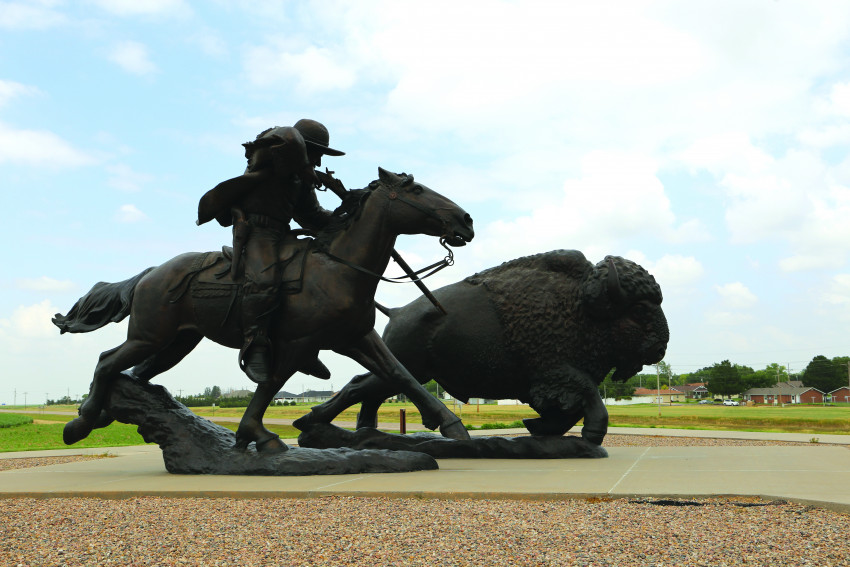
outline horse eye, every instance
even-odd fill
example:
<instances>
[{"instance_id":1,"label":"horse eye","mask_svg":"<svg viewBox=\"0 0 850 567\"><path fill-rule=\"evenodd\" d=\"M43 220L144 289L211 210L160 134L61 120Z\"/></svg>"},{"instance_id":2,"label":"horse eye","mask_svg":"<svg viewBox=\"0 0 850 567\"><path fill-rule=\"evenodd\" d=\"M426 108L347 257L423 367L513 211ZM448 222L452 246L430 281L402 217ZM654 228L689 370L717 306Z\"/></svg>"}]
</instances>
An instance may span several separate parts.
<instances>
[{"instance_id":1,"label":"horse eye","mask_svg":"<svg viewBox=\"0 0 850 567\"><path fill-rule=\"evenodd\" d=\"M414 194L418 194L417 195L422 193L424 189L423 188L421 185L415 185L411 190Z\"/></svg>"}]
</instances>

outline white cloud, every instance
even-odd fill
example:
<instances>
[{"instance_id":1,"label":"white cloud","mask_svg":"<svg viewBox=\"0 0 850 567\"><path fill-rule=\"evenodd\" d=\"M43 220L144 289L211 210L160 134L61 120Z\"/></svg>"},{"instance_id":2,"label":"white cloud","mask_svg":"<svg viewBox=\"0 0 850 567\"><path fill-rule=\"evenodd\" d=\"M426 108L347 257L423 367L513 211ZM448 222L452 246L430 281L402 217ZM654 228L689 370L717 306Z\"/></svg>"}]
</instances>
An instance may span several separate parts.
<instances>
[{"instance_id":1,"label":"white cloud","mask_svg":"<svg viewBox=\"0 0 850 567\"><path fill-rule=\"evenodd\" d=\"M146 0L142 1L134 0L89 0L94 4L106 11L119 16L185 16L191 13L191 9L187 3L183 0Z\"/></svg>"},{"instance_id":2,"label":"white cloud","mask_svg":"<svg viewBox=\"0 0 850 567\"><path fill-rule=\"evenodd\" d=\"M643 261L643 265L655 278L663 290L667 288L682 288L692 286L704 276L704 269L701 263L695 258L691 256L684 256L673 254L663 256L654 262Z\"/></svg>"},{"instance_id":3,"label":"white cloud","mask_svg":"<svg viewBox=\"0 0 850 567\"><path fill-rule=\"evenodd\" d=\"M0 2L0 28L14 30L42 30L52 28L66 23L66 18L56 7L61 3L56 0L31 0L26 2Z\"/></svg>"},{"instance_id":4,"label":"white cloud","mask_svg":"<svg viewBox=\"0 0 850 567\"><path fill-rule=\"evenodd\" d=\"M115 218L118 222L127 223L133 223L149 219L146 215L133 204L126 204L121 206L115 216Z\"/></svg>"},{"instance_id":5,"label":"white cloud","mask_svg":"<svg viewBox=\"0 0 850 567\"><path fill-rule=\"evenodd\" d=\"M850 307L850 274L836 274L829 283L829 288L823 297L824 301L830 304Z\"/></svg>"},{"instance_id":6,"label":"white cloud","mask_svg":"<svg viewBox=\"0 0 850 567\"><path fill-rule=\"evenodd\" d=\"M199 47L203 53L210 56L219 57L227 55L229 50L227 43L224 38L212 31L204 30L196 33L188 38L189 42Z\"/></svg>"},{"instance_id":7,"label":"white cloud","mask_svg":"<svg viewBox=\"0 0 850 567\"><path fill-rule=\"evenodd\" d=\"M97 160L92 156L73 147L53 132L41 130L27 130L15 129L0 122L0 163L9 163L42 167L75 167L95 164ZM44 158L49 155L49 159Z\"/></svg>"},{"instance_id":8,"label":"white cloud","mask_svg":"<svg viewBox=\"0 0 850 567\"><path fill-rule=\"evenodd\" d=\"M12 99L19 96L37 95L41 93L41 91L35 87L19 83L12 81L0 80L0 107L2 107Z\"/></svg>"},{"instance_id":9,"label":"white cloud","mask_svg":"<svg viewBox=\"0 0 850 567\"><path fill-rule=\"evenodd\" d=\"M787 247L790 253L780 261L782 271L801 271L843 265L849 252L846 244L850 239L850 190L836 183L834 176L841 171L828 168L818 157L810 152L792 150L761 173L726 175L720 183L727 196L726 220L733 243L746 243L764 242Z\"/></svg>"},{"instance_id":10,"label":"white cloud","mask_svg":"<svg viewBox=\"0 0 850 567\"><path fill-rule=\"evenodd\" d=\"M827 254L813 254L811 255L799 255L782 258L779 262L779 268L784 272L799 272L824 269L834 267L838 264L843 264L843 260Z\"/></svg>"},{"instance_id":11,"label":"white cloud","mask_svg":"<svg viewBox=\"0 0 850 567\"><path fill-rule=\"evenodd\" d=\"M19 289L34 291L48 291L52 292L73 290L76 286L71 280L58 280L45 276L41 276L40 278L28 279L25 278L16 280L16 284Z\"/></svg>"},{"instance_id":12,"label":"white cloud","mask_svg":"<svg viewBox=\"0 0 850 567\"><path fill-rule=\"evenodd\" d=\"M720 296L724 306L734 309L747 309L757 303L758 299L745 285L740 282L733 282L725 285L716 285L715 289Z\"/></svg>"},{"instance_id":13,"label":"white cloud","mask_svg":"<svg viewBox=\"0 0 850 567\"><path fill-rule=\"evenodd\" d=\"M283 46L275 45L252 47L247 50L244 57L244 64L247 77L252 84L263 87L295 82L296 88L305 93L310 93L348 89L355 83L356 74L351 65L339 54L324 48L310 47L298 52L290 52Z\"/></svg>"},{"instance_id":14,"label":"white cloud","mask_svg":"<svg viewBox=\"0 0 850 567\"><path fill-rule=\"evenodd\" d=\"M125 164L118 164L107 167L107 171L111 174L108 181L109 186L124 192L136 192L140 191L143 185L151 181L154 178L150 175L137 172Z\"/></svg>"},{"instance_id":15,"label":"white cloud","mask_svg":"<svg viewBox=\"0 0 850 567\"><path fill-rule=\"evenodd\" d=\"M110 60L117 64L127 72L141 76L150 75L158 71L157 66L150 60L147 47L141 43L133 41L125 41L119 43L114 46L112 52L107 56Z\"/></svg>"},{"instance_id":16,"label":"white cloud","mask_svg":"<svg viewBox=\"0 0 850 567\"><path fill-rule=\"evenodd\" d=\"M722 311L711 311L706 314L706 322L712 325L730 327L736 327L751 322L753 319L752 315L738 312Z\"/></svg>"},{"instance_id":17,"label":"white cloud","mask_svg":"<svg viewBox=\"0 0 850 567\"><path fill-rule=\"evenodd\" d=\"M581 249L588 257L603 256L621 247L623 243L640 236L670 241L680 241L685 238L704 239L705 233L698 220L679 227L661 182L656 175L656 162L645 156L620 152L591 152L582 158L582 178L566 180L560 200L552 199L530 213L511 220L498 220L485 227L481 236L484 249L496 251L500 254L523 255L563 247Z\"/></svg>"},{"instance_id":18,"label":"white cloud","mask_svg":"<svg viewBox=\"0 0 850 567\"><path fill-rule=\"evenodd\" d=\"M847 118L850 118L850 83L839 83L832 86L829 98L829 111L833 114Z\"/></svg>"},{"instance_id":19,"label":"white cloud","mask_svg":"<svg viewBox=\"0 0 850 567\"><path fill-rule=\"evenodd\" d=\"M40 303L28 306L20 306L14 311L9 319L0 319L0 334L17 339L40 339L53 337L58 334L58 329L52 324L51 319L59 311L49 300L45 300Z\"/></svg>"},{"instance_id":20,"label":"white cloud","mask_svg":"<svg viewBox=\"0 0 850 567\"><path fill-rule=\"evenodd\" d=\"M774 161L771 156L753 145L746 133L733 131L720 133L695 140L689 147L676 154L676 158L692 169L705 169L715 173L720 173L732 171L758 172L764 169Z\"/></svg>"}]
</instances>

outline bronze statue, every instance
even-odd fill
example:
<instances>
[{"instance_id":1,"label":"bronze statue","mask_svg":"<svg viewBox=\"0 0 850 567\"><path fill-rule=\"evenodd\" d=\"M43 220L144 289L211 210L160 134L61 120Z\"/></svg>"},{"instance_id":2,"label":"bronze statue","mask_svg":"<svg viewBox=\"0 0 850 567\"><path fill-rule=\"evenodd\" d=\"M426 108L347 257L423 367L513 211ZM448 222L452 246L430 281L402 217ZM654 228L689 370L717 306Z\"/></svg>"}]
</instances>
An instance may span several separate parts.
<instances>
[{"instance_id":1,"label":"bronze statue","mask_svg":"<svg viewBox=\"0 0 850 567\"><path fill-rule=\"evenodd\" d=\"M294 219L304 228L316 230L328 224L330 213L319 205L313 187L319 182L313 169L320 166L322 155L340 156L345 154L329 147L329 133L325 126L315 120L301 119L292 127L274 127L261 132L254 141L243 144L248 164L245 174L221 183L204 195L199 204L198 225L215 218L222 226L232 226L234 251L232 269L234 278L244 274L241 301L243 343L239 355L240 366L250 379L258 383L267 381L274 360L269 330L270 322L281 301L279 252L283 240L290 231L289 222ZM317 359L302 370L321 378L328 378L330 374Z\"/></svg>"},{"instance_id":2,"label":"bronze statue","mask_svg":"<svg viewBox=\"0 0 850 567\"><path fill-rule=\"evenodd\" d=\"M613 380L624 381L664 357L669 336L667 321L661 308L662 293L654 278L634 262L611 255L594 266L577 250L559 250L510 261L433 292L449 313L444 317L424 297L386 313L391 319L383 334L384 342L407 369L422 383L434 379L453 396L465 402L471 397L520 400L529 404L541 417L523 420L528 430L535 436L561 436L583 418L582 438L599 446L607 431L608 415L598 391L598 385L614 367ZM377 412L382 402L399 391L381 377L370 373L356 377L334 397L294 423L306 433L314 424L328 423L345 408L361 402L357 428L376 427ZM444 458L453 453L431 453Z\"/></svg>"},{"instance_id":3,"label":"bronze statue","mask_svg":"<svg viewBox=\"0 0 850 567\"><path fill-rule=\"evenodd\" d=\"M276 435L263 426L262 419L268 404L292 374L315 361L320 350L329 349L349 357L375 373L394 381L419 409L425 425L455 439L469 438L463 424L444 404L429 394L390 352L374 329L375 315L374 294L399 234L428 234L451 246L461 246L473 238L472 217L450 200L415 181L411 175L391 173L379 168L379 178L363 190L351 191L315 240L284 233L274 263L281 291L290 296L270 315L268 339L273 344L274 358L267 380L260 382L237 430L236 447L245 449L253 441L259 451L279 452L287 448ZM221 252L185 253L123 282L112 284L100 283L76 303L67 316L57 315L53 321L63 332L88 332L130 315L127 341L101 355L88 396L79 409L79 417L66 424L63 437L68 445L86 437L95 428L106 425L114 418L103 411L110 385L123 371L146 382L177 364L205 337L231 348L244 347L241 310L244 287L232 268L237 251L228 249ZM206 207L202 201L201 211L220 211L227 223L229 212L218 206ZM262 169L245 175L263 177Z\"/></svg>"}]
</instances>

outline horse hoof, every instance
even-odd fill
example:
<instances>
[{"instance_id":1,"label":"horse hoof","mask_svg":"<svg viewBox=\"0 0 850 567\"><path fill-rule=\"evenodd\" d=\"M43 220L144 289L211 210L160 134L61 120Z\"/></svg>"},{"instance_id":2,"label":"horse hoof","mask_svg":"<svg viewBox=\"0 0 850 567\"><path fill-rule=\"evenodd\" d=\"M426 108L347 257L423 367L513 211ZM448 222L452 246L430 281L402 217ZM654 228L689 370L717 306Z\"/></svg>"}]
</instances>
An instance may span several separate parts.
<instances>
[{"instance_id":1,"label":"horse hoof","mask_svg":"<svg viewBox=\"0 0 850 567\"><path fill-rule=\"evenodd\" d=\"M277 437L273 437L264 441L258 441L256 445L257 451L258 453L269 454L275 454L287 451L289 448L286 444Z\"/></svg>"},{"instance_id":2,"label":"horse hoof","mask_svg":"<svg viewBox=\"0 0 850 567\"><path fill-rule=\"evenodd\" d=\"M457 440L468 440L470 437L468 432L460 419L458 419L450 424L440 427L440 433L445 437Z\"/></svg>"},{"instance_id":3,"label":"horse hoof","mask_svg":"<svg viewBox=\"0 0 850 567\"><path fill-rule=\"evenodd\" d=\"M292 424L294 427L302 431L305 431L318 423L318 421L315 417L315 413L311 411L311 412L295 420Z\"/></svg>"},{"instance_id":4,"label":"horse hoof","mask_svg":"<svg viewBox=\"0 0 850 567\"><path fill-rule=\"evenodd\" d=\"M83 417L78 417L65 424L63 431L63 440L66 445L71 445L87 437L95 427Z\"/></svg>"}]
</instances>

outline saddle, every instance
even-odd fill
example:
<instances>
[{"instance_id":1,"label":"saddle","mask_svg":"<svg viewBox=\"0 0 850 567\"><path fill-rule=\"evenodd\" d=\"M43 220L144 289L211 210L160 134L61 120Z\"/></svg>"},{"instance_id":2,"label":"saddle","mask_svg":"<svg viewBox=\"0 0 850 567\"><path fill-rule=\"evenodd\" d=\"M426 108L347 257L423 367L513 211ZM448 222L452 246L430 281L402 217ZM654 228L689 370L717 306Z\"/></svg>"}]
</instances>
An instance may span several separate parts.
<instances>
[{"instance_id":1,"label":"saddle","mask_svg":"<svg viewBox=\"0 0 850 567\"><path fill-rule=\"evenodd\" d=\"M206 319L211 316L218 320L220 326L224 326L238 307L244 283L244 277L240 275L234 279L232 267L234 252L231 246L224 246L220 252L209 252L198 255L179 283L168 290L170 295L169 302L175 303L188 293L194 300L196 316ZM304 268L308 250L314 241L309 238L299 238L295 235L287 235L281 244L277 262L281 272L280 292L289 295L300 293L303 287Z\"/></svg>"}]
</instances>

